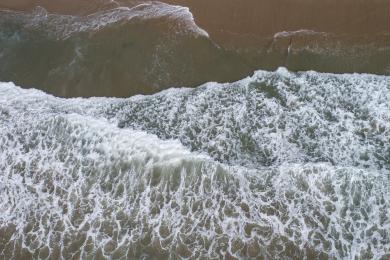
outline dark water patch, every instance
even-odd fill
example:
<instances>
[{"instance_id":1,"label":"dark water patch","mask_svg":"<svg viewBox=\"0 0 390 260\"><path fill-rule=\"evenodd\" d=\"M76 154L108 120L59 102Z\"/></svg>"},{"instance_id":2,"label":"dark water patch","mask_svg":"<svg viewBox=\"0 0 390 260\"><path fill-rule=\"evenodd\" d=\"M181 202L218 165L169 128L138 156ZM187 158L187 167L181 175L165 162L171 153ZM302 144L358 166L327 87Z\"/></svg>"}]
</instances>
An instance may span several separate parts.
<instances>
[{"instance_id":1,"label":"dark water patch","mask_svg":"<svg viewBox=\"0 0 390 260\"><path fill-rule=\"evenodd\" d=\"M154 93L171 86L194 86L206 81L234 80L238 77L249 73L249 69L241 60L239 56L219 48L208 37L192 20L191 14L184 8L157 3L137 6L132 9L125 8L108 10L85 17L79 17L50 14L31 14L4 12L0 16L2 32L0 46L1 56L0 77L1 81L13 81L25 86L38 86L48 92L63 96L130 96L136 94Z\"/></svg>"},{"instance_id":2,"label":"dark water patch","mask_svg":"<svg viewBox=\"0 0 390 260\"><path fill-rule=\"evenodd\" d=\"M228 38L218 36L224 31L211 31L211 36L197 25L189 9L157 2L147 3L129 2L101 7L97 10L79 7L86 13L70 15L48 13L41 7L28 12L0 11L0 81L12 81L23 86L37 87L55 95L68 97L79 96L114 96L123 97L139 94L151 94L170 87L193 87L208 81L227 82L234 81L249 75L256 69L276 70L280 65L294 71L311 70L340 73L351 72L364 72L378 74L390 74L390 35L385 33L356 34L324 32L310 30L284 31L273 35L261 34L230 33ZM202 17L194 17L201 22ZM205 28L211 28L206 22Z\"/></svg>"}]
</instances>

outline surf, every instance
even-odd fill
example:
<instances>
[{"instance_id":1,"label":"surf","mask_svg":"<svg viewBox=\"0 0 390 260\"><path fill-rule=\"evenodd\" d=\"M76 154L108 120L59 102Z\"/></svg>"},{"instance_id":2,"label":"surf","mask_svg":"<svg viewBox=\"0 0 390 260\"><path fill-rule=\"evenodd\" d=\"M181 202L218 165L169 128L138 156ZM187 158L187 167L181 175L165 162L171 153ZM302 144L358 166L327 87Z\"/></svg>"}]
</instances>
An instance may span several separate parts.
<instances>
[{"instance_id":1,"label":"surf","mask_svg":"<svg viewBox=\"0 0 390 260\"><path fill-rule=\"evenodd\" d=\"M128 98L58 98L35 89L24 89L9 83L0 83L0 189L1 255L5 257L67 257L142 258L235 257L292 258L365 256L377 258L386 257L388 250L389 212L389 111L390 77L365 74L328 74L311 71L295 73L281 68L272 72L259 70L252 76L233 83L208 83L195 88L172 88L153 95L140 95Z\"/></svg>"}]
</instances>

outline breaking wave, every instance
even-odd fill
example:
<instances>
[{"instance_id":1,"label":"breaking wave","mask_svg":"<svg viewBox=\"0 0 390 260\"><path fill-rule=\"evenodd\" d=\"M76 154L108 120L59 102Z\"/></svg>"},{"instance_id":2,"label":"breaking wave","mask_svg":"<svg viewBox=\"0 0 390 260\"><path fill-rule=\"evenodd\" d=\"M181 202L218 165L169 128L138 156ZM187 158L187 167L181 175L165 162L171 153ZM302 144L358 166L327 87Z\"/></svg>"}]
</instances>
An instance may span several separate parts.
<instances>
[{"instance_id":1,"label":"breaking wave","mask_svg":"<svg viewBox=\"0 0 390 260\"><path fill-rule=\"evenodd\" d=\"M151 96L137 96L126 99L106 98L60 99L34 89L24 90L10 83L0 83L0 257L69 258L73 257L136 258L250 258L376 258L389 258L390 232L390 122L390 78L385 76L349 74L337 75L312 72L292 73L283 68L274 72L258 71L252 77L230 84L209 83L194 89L170 89Z\"/></svg>"}]
</instances>

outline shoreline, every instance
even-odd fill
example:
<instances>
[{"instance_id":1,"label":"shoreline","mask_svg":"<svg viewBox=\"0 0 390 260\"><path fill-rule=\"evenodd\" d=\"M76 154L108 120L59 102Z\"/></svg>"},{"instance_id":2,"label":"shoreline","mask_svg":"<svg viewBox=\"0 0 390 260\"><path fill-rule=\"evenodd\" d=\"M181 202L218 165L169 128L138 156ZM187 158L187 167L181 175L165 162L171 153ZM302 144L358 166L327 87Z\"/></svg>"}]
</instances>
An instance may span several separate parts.
<instances>
[{"instance_id":1,"label":"shoreline","mask_svg":"<svg viewBox=\"0 0 390 260\"><path fill-rule=\"evenodd\" d=\"M238 3L233 0L163 0L162 2L189 7L199 25L212 33L227 31L232 33L253 34L260 36L269 36L282 31L296 31L301 29L340 34L375 34L381 32L389 32L390 16L390 2L383 0L366 1L362 0L343 0L339 1L333 0L318 1L304 0L245 0ZM4 0L0 4L0 9L6 9L18 11L28 11L37 6L42 6L50 12L62 14L83 14L93 12L98 9L120 5L126 6L149 1L143 0L134 1L130 0L121 0L115 1L103 0Z\"/></svg>"},{"instance_id":2,"label":"shoreline","mask_svg":"<svg viewBox=\"0 0 390 260\"><path fill-rule=\"evenodd\" d=\"M257 70L273 71L279 67L285 67L292 71L306 71L310 70L329 73L365 73L381 75L390 75L390 33L379 26L380 20L387 19L390 25L390 15L384 16L379 15L390 9L390 3L378 0L371 4L365 2L352 8L347 16L341 19L340 10L331 15L334 10L330 7L337 5L335 0L316 3L306 0L297 0L293 2L282 0L273 3L269 0L245 0L238 6L234 1L228 0L222 6L220 1L212 0L206 3L205 0L167 0L166 3L188 7L195 20L196 26L207 32L210 37L194 37L184 31L174 32L175 28L180 27L180 19L169 19L163 15L156 20L119 22L107 27L103 26L92 33L77 33L65 40L54 40L47 37L48 31L39 27L32 27L34 31L18 25L19 21L13 17L9 20L4 16L5 46L1 60L3 65L0 69L0 81L11 81L24 86L35 86L58 96L112 96L123 97L139 94L151 94L170 87L194 87L207 82L232 82L242 79ZM52 15L46 26L55 28L54 22L65 27L60 30L70 30L85 23L81 16L113 8L119 4L103 0L44 0L34 1L28 0L18 1L4 0L0 7L27 12L38 5L44 7ZM378 15L365 17L371 21L364 26L355 25L355 32L347 32L355 16L355 21L360 21L366 6L370 6ZM71 14L71 24L64 24L56 13ZM136 1L120 0L120 6L132 7L145 1ZM7 36L7 26L21 36L18 40ZM344 11L352 4L352 0L342 0L340 5ZM331 27L344 19L352 21L341 27ZM323 7L324 11L316 20L312 17ZM386 6L380 12L376 10L381 6ZM276 12L276 7L281 6L280 12ZM375 30L367 30L371 25ZM295 19L295 23L289 23Z\"/></svg>"}]
</instances>

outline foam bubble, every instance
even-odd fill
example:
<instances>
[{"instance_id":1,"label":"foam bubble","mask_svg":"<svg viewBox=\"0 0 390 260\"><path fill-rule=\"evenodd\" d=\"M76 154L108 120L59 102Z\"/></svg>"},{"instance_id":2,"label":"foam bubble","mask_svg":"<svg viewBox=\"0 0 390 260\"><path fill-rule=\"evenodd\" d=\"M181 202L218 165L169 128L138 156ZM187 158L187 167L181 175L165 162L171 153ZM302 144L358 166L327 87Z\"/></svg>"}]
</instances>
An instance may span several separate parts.
<instances>
[{"instance_id":1,"label":"foam bubble","mask_svg":"<svg viewBox=\"0 0 390 260\"><path fill-rule=\"evenodd\" d=\"M125 100L118 107L117 117L121 126L129 126L155 133L160 137L180 139L182 143L194 150L205 152L219 161L253 167L281 164L285 162L327 162L337 165L352 165L361 167L384 168L389 169L388 157L390 149L388 141L390 137L389 113L390 82L388 77L355 74L335 75L312 72L300 73L292 73L281 67L275 72L257 71L253 77L231 84L222 84L210 83L195 89L172 90L144 98Z\"/></svg>"},{"instance_id":2,"label":"foam bubble","mask_svg":"<svg viewBox=\"0 0 390 260\"><path fill-rule=\"evenodd\" d=\"M299 36L328 36L331 34L324 32L319 32L311 30L303 29L299 30L293 31L284 31L276 33L273 37L276 39L277 38L285 38Z\"/></svg>"},{"instance_id":3,"label":"foam bubble","mask_svg":"<svg viewBox=\"0 0 390 260\"><path fill-rule=\"evenodd\" d=\"M231 256L237 258L261 257L266 258L388 258L390 230L390 176L386 154L389 137L388 112L389 78L369 75L337 75L309 72L296 74L281 69L275 72L257 71L254 76L232 84L210 83L195 89L171 89L152 96L138 96L127 99L60 99L36 90L21 89L10 83L0 83L0 251L0 256L7 258L69 258L73 257L134 258L221 258ZM360 157L362 149L368 153L366 157Z\"/></svg>"}]
</instances>

